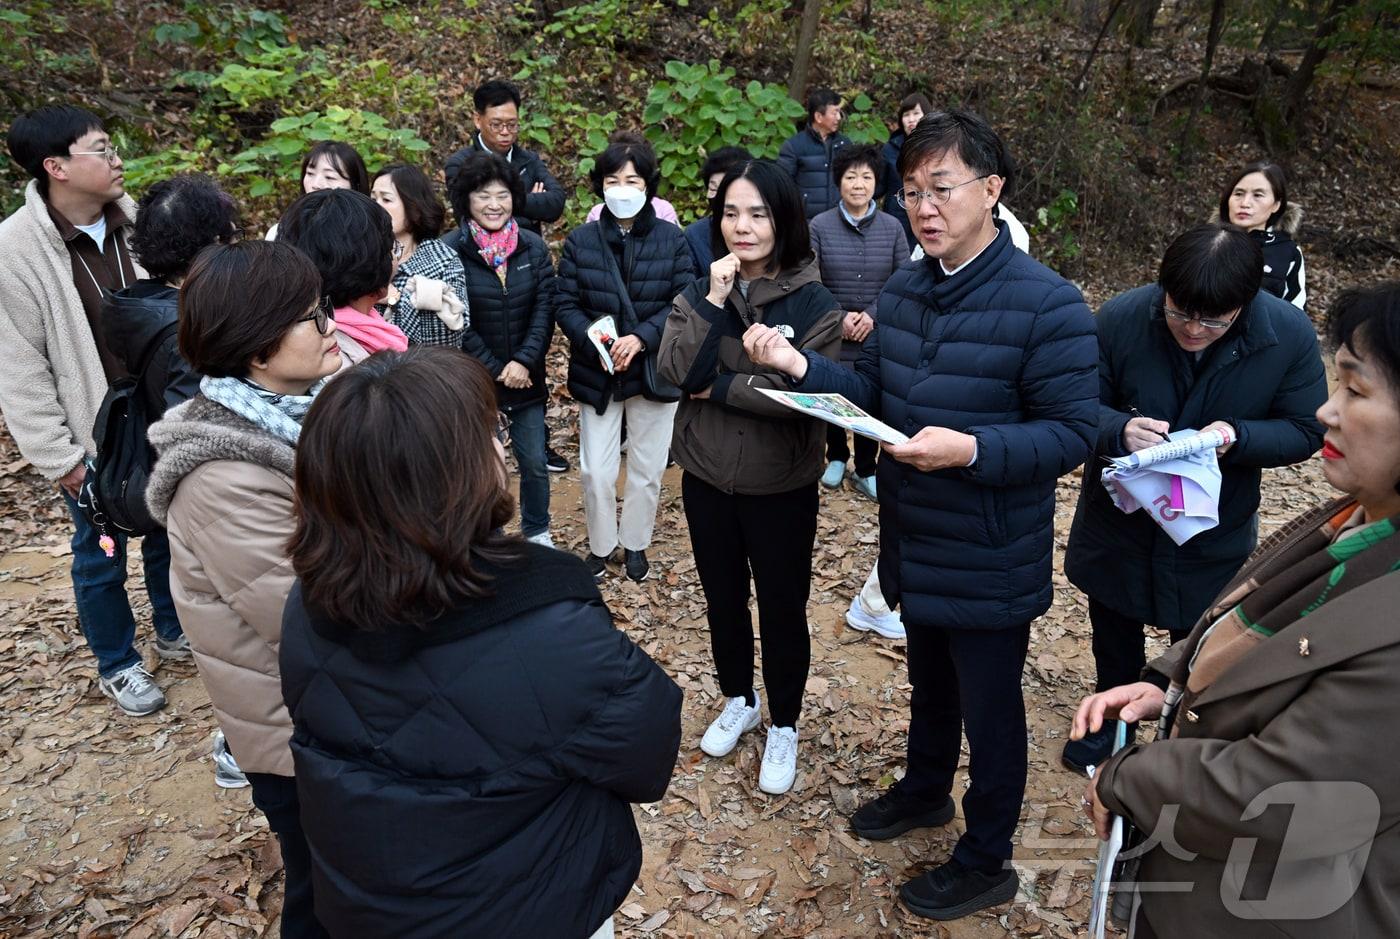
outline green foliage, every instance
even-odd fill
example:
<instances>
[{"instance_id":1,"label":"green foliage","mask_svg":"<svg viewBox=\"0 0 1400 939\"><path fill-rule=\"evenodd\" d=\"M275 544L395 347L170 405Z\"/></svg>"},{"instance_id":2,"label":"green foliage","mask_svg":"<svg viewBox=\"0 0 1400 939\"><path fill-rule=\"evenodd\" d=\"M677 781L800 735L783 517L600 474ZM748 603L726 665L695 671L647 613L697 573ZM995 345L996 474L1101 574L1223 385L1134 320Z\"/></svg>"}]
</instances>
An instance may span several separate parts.
<instances>
[{"instance_id":1,"label":"green foliage","mask_svg":"<svg viewBox=\"0 0 1400 939\"><path fill-rule=\"evenodd\" d=\"M1073 224L1079 211L1079 196L1072 190L1063 188L1050 203L1037 209L1033 223L1029 228L1037 240L1036 245L1037 258L1048 264L1075 260L1081 255L1082 249L1074 233Z\"/></svg>"},{"instance_id":2,"label":"green foliage","mask_svg":"<svg viewBox=\"0 0 1400 939\"><path fill-rule=\"evenodd\" d=\"M223 56L233 53L246 58L268 47L287 45L290 41L285 20L276 12L244 7L234 3L209 4L198 0L186 0L184 7L185 18L156 26L152 36L159 45L188 46L216 56Z\"/></svg>"},{"instance_id":3,"label":"green foliage","mask_svg":"<svg viewBox=\"0 0 1400 939\"><path fill-rule=\"evenodd\" d=\"M883 143L889 139L889 130L882 117L873 110L874 103L868 95L860 93L847 102L847 116L841 130L855 143L869 144Z\"/></svg>"},{"instance_id":4,"label":"green foliage","mask_svg":"<svg viewBox=\"0 0 1400 939\"><path fill-rule=\"evenodd\" d=\"M635 43L646 41L664 9L658 0L592 0L559 10L543 29L545 36L558 36L571 44L580 44L611 51L618 42Z\"/></svg>"},{"instance_id":5,"label":"green foliage","mask_svg":"<svg viewBox=\"0 0 1400 939\"><path fill-rule=\"evenodd\" d=\"M685 218L695 217L703 208L703 186L699 177L706 155L719 147L743 145L758 156L773 156L806 112L781 86L751 81L741 89L733 84L735 69L721 66L717 60L695 65L673 60L664 65L668 79L654 83L647 97L643 117L647 136L657 151L663 183L687 185L685 190L671 190L667 197L676 203Z\"/></svg>"},{"instance_id":6,"label":"green foliage","mask_svg":"<svg viewBox=\"0 0 1400 939\"><path fill-rule=\"evenodd\" d=\"M728 53L744 56L753 56L766 49L782 49L792 46L793 30L783 16L791 4L785 0L719 0L707 13L701 25L709 35L724 45Z\"/></svg>"}]
</instances>

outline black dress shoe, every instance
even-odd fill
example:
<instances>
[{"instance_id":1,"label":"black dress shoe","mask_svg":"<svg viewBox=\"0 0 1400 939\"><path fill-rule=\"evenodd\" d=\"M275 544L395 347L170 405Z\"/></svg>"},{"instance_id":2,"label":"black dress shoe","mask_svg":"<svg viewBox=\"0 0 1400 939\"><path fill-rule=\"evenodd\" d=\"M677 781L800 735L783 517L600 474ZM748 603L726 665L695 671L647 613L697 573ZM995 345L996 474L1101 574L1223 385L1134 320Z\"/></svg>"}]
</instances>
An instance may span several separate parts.
<instances>
[{"instance_id":1,"label":"black dress shoe","mask_svg":"<svg viewBox=\"0 0 1400 939\"><path fill-rule=\"evenodd\" d=\"M649 562L644 550L633 551L624 549L624 563L626 576L637 583L646 579L649 573Z\"/></svg>"},{"instance_id":2,"label":"black dress shoe","mask_svg":"<svg viewBox=\"0 0 1400 939\"><path fill-rule=\"evenodd\" d=\"M1112 750L1116 723L1107 721L1099 731L1089 733L1082 739L1077 741L1071 740L1066 743L1061 753L1061 764L1075 772L1086 775L1088 766L1099 766L1112 755ZM1129 740L1133 739L1134 735L1130 733Z\"/></svg>"},{"instance_id":3,"label":"black dress shoe","mask_svg":"<svg viewBox=\"0 0 1400 939\"><path fill-rule=\"evenodd\" d=\"M546 467L548 472L555 473L563 473L569 471L571 465L567 459L558 453L551 447L547 447L546 454Z\"/></svg>"},{"instance_id":4,"label":"black dress shoe","mask_svg":"<svg viewBox=\"0 0 1400 939\"><path fill-rule=\"evenodd\" d=\"M1020 881L1012 868L989 873L971 870L953 859L942 865L926 872L904 884L900 890L900 897L905 906L916 915L935 920L949 920L961 918L977 911L1011 901L1016 895Z\"/></svg>"},{"instance_id":5,"label":"black dress shoe","mask_svg":"<svg viewBox=\"0 0 1400 939\"><path fill-rule=\"evenodd\" d=\"M896 785L884 794L860 807L851 817L851 828L858 835L868 840L888 840L914 828L942 826L952 820L955 814L955 807L950 795L939 801L931 802L905 795Z\"/></svg>"},{"instance_id":6,"label":"black dress shoe","mask_svg":"<svg viewBox=\"0 0 1400 939\"><path fill-rule=\"evenodd\" d=\"M590 572L596 581L602 581L607 571L607 566L608 558L596 555L589 552L585 558L585 562Z\"/></svg>"}]
</instances>

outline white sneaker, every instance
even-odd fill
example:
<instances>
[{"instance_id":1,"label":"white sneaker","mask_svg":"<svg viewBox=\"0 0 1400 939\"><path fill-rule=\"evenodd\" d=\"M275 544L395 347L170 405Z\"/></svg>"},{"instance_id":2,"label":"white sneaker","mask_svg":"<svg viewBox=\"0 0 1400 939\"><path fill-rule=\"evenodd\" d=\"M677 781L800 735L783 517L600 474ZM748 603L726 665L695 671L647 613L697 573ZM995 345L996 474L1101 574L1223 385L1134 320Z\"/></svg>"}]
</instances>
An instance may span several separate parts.
<instances>
[{"instance_id":1,"label":"white sneaker","mask_svg":"<svg viewBox=\"0 0 1400 939\"><path fill-rule=\"evenodd\" d=\"M759 778L759 787L761 791L774 795L784 794L792 787L795 778L797 741L796 728L786 727L770 727L764 751Z\"/></svg>"},{"instance_id":2,"label":"white sneaker","mask_svg":"<svg viewBox=\"0 0 1400 939\"><path fill-rule=\"evenodd\" d=\"M550 532L547 530L530 536L526 536L525 540L532 543L550 548L555 548L556 546L552 539Z\"/></svg>"},{"instance_id":3,"label":"white sneaker","mask_svg":"<svg viewBox=\"0 0 1400 939\"><path fill-rule=\"evenodd\" d=\"M227 745L225 736L220 729L215 735L213 745L213 759L215 766L215 782L218 787L227 789L247 788L250 784L245 774L241 771Z\"/></svg>"},{"instance_id":4,"label":"white sneaker","mask_svg":"<svg viewBox=\"0 0 1400 939\"><path fill-rule=\"evenodd\" d=\"M847 624L859 631L872 631L885 638L902 640L906 638L906 632L899 612L893 611L881 616L875 616L866 611L858 595L852 601L846 616Z\"/></svg>"},{"instance_id":5,"label":"white sneaker","mask_svg":"<svg viewBox=\"0 0 1400 939\"><path fill-rule=\"evenodd\" d=\"M729 699L723 711L709 726L703 736L700 746L705 753L713 757L724 757L733 750L742 734L756 727L759 723L760 715L757 703L752 707L748 706L746 697L740 696Z\"/></svg>"}]
</instances>

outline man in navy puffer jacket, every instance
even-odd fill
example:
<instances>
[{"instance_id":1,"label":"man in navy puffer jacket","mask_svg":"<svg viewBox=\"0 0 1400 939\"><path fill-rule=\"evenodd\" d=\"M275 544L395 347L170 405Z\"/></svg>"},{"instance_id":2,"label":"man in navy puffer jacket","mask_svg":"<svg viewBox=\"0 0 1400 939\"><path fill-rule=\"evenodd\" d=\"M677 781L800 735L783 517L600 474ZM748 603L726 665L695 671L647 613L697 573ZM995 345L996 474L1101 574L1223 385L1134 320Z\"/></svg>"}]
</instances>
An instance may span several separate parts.
<instances>
[{"instance_id":1,"label":"man in navy puffer jacket","mask_svg":"<svg viewBox=\"0 0 1400 939\"><path fill-rule=\"evenodd\" d=\"M805 214L809 220L840 202L839 188L831 176L831 164L837 152L852 142L838 131L844 116L838 95L829 89L817 88L809 93L806 104L808 117L806 125L782 144L776 162L793 177L802 195ZM883 189L876 196L883 195Z\"/></svg>"},{"instance_id":2,"label":"man in navy puffer jacket","mask_svg":"<svg viewBox=\"0 0 1400 939\"><path fill-rule=\"evenodd\" d=\"M896 271L880 296L878 326L865 343L854 372L792 349L777 331L754 325L744 339L752 360L785 371L802 391L842 393L912 439L887 449L878 469L881 533L879 579L888 601L902 605L912 690L907 773L895 787L854 814L851 827L862 837L883 841L916 827L946 824L956 814L951 795L964 723L971 755L971 780L962 802L967 825L950 861L903 885L900 898L917 915L949 920L1013 899L1018 878L1007 863L1024 793L1027 753L1021 680L1031 621L1050 608L1055 480L1084 462L1093 449L1098 411L1097 348L1093 318L1076 288L1019 250L992 214L1003 184L1004 148L997 134L976 114L955 110L926 117L905 142L900 158L903 198L926 258Z\"/></svg>"}]
</instances>

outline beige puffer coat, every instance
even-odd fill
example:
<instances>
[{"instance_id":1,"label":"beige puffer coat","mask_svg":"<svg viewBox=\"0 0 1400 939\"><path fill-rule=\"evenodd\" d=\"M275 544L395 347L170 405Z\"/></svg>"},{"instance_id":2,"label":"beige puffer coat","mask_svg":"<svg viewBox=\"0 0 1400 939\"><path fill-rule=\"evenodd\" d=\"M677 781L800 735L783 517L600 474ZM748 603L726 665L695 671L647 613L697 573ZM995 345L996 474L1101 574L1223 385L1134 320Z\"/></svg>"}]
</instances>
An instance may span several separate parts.
<instances>
[{"instance_id":1,"label":"beige puffer coat","mask_svg":"<svg viewBox=\"0 0 1400 939\"><path fill-rule=\"evenodd\" d=\"M293 529L293 447L201 395L174 408L149 429L149 437L160 455L147 489L147 501L154 517L168 528L171 552L171 591L217 718L240 768L249 772L294 776L289 744L292 724L283 700L278 657L284 604L295 578L285 547Z\"/></svg>"}]
</instances>

